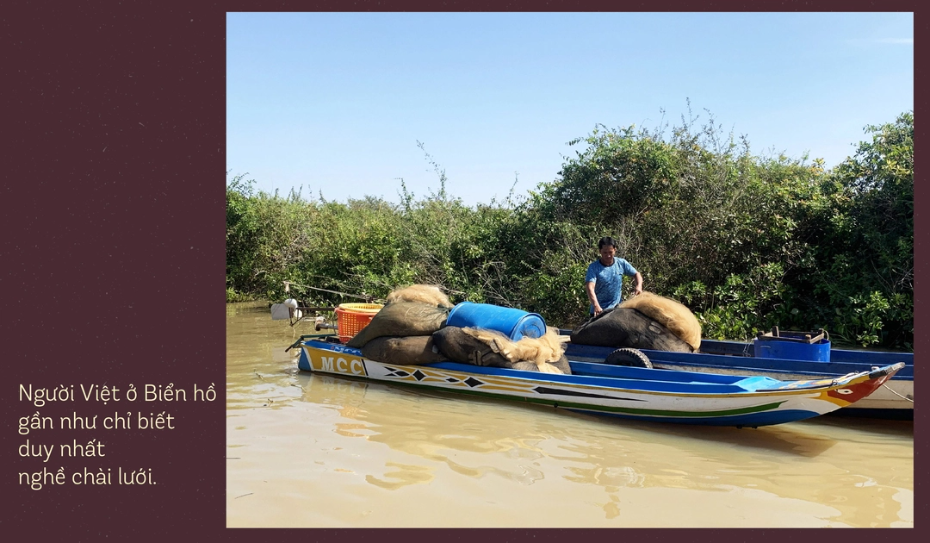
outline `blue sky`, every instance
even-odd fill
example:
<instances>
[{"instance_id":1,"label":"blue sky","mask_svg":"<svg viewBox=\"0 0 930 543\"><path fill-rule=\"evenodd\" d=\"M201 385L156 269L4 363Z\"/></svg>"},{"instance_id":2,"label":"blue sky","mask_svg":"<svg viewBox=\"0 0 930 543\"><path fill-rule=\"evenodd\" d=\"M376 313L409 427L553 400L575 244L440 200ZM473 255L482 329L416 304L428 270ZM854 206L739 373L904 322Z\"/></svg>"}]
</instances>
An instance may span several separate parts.
<instances>
[{"instance_id":1,"label":"blue sky","mask_svg":"<svg viewBox=\"0 0 930 543\"><path fill-rule=\"evenodd\" d=\"M505 199L512 188L518 200L541 183L556 180L562 164L580 148L567 146L567 141L590 134L598 123L610 127L677 125L689 104L700 125L710 116L727 132L748 137L753 155L822 158L830 168L855 152L855 144L866 139L864 126L892 122L901 112L913 110L913 13L229 13L227 19L227 178L244 173L266 192L301 189L303 197L340 201L374 195L398 203L401 179L417 199L439 189L439 177L430 159L446 171L446 191L470 205Z\"/></svg>"}]
</instances>

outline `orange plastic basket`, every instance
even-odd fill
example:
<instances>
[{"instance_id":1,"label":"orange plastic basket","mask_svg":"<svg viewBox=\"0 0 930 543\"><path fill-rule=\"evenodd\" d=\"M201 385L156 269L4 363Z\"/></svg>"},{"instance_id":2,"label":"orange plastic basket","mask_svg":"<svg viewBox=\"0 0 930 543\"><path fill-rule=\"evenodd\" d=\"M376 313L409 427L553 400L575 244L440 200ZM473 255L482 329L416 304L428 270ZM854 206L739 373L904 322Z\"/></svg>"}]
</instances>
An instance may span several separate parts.
<instances>
[{"instance_id":1,"label":"orange plastic basket","mask_svg":"<svg viewBox=\"0 0 930 543\"><path fill-rule=\"evenodd\" d=\"M335 312L337 319L337 333L341 342L345 343L361 331L384 306L379 304L357 303L345 303L336 307Z\"/></svg>"}]
</instances>

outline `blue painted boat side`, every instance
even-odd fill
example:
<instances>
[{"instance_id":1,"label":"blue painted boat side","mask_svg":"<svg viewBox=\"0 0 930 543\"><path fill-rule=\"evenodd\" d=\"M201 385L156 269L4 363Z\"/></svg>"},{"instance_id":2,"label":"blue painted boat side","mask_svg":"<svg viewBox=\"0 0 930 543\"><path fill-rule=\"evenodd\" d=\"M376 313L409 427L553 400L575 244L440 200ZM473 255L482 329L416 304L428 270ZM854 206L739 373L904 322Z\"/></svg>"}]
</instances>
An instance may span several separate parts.
<instances>
[{"instance_id":1,"label":"blue painted boat side","mask_svg":"<svg viewBox=\"0 0 930 543\"><path fill-rule=\"evenodd\" d=\"M712 374L671 371L663 371L657 374L654 370L617 366L608 366L600 364L571 363L573 374L569 375L543 373L492 367L477 366L450 362L442 362L428 365L429 367L470 373L478 375L526 379L534 381L598 386L615 389L638 390L654 392L686 393L693 394L729 394L744 393L748 390L736 385L743 377ZM588 367L598 366L590 371L582 371L578 365Z\"/></svg>"},{"instance_id":2,"label":"blue painted boat side","mask_svg":"<svg viewBox=\"0 0 930 543\"><path fill-rule=\"evenodd\" d=\"M880 366L890 365L899 362L903 362L907 365L913 365L914 354L906 352L855 350L832 348L830 352L830 361L868 364ZM754 357L754 346L752 342L746 343L731 341L702 339L701 348L702 353Z\"/></svg>"},{"instance_id":3,"label":"blue painted boat side","mask_svg":"<svg viewBox=\"0 0 930 543\"><path fill-rule=\"evenodd\" d=\"M764 376L746 376L615 366L589 362L571 361L573 375L551 374L446 362L422 366L427 368L446 371L420 376L404 364L381 364L348 375L343 367L338 373L349 377L368 375L373 370L381 377L399 378L398 384L425 386L452 392L477 394L548 405L577 412L636 420L704 425L755 427L807 419L826 412L805 409L813 398L803 399L798 406L781 407L808 388L823 388L829 381L810 382L806 381L783 382ZM306 346L327 351L322 354L324 371L329 372L334 367L358 365L362 370L362 351L337 344L311 340L304 342ZM686 397L691 400L710 401L712 397L726 397L709 409L697 409L678 402ZM468 387L451 389L420 380L438 377L443 381L463 383ZM311 372L307 350L301 349L298 368ZM668 394L672 399L653 404L642 396L643 392L656 394L657 398ZM557 386L561 384L582 385L576 388ZM603 404L604 399L626 403ZM730 401L737 397L744 398L736 402ZM786 397L784 388L792 391ZM626 391L631 397L622 397Z\"/></svg>"},{"instance_id":4,"label":"blue painted boat side","mask_svg":"<svg viewBox=\"0 0 930 543\"><path fill-rule=\"evenodd\" d=\"M504 368L477 366L453 362L441 362L427 365L432 368L489 376L497 376L530 380L537 382L547 382L595 386L616 389L669 393L698 394L742 394L765 390L775 390L789 383L765 376L747 376L673 370L661 370L578 361L569 361L573 374L568 375L532 372ZM362 358L361 350L338 345L310 340L307 345ZM306 371L312 371L303 351L297 364L299 368Z\"/></svg>"},{"instance_id":5,"label":"blue painted boat side","mask_svg":"<svg viewBox=\"0 0 930 543\"><path fill-rule=\"evenodd\" d=\"M914 361L914 354L905 352L883 352L867 351L845 350L833 350L831 353L831 360L835 360L840 362L861 363L866 363L874 365L886 365L897 362L904 362L907 366L912 366Z\"/></svg>"},{"instance_id":6,"label":"blue painted boat side","mask_svg":"<svg viewBox=\"0 0 930 543\"><path fill-rule=\"evenodd\" d=\"M589 375L623 379L632 379L638 382L653 380L667 382L687 384L700 383L723 385L731 387L731 391L739 392L736 388L744 390L755 390L766 386L776 388L786 383L772 378L753 379L753 383L748 386L747 376L676 370L657 370L637 367L609 365L598 363L575 361L570 361L570 366L574 376L581 377Z\"/></svg>"},{"instance_id":7,"label":"blue painted boat side","mask_svg":"<svg viewBox=\"0 0 930 543\"><path fill-rule=\"evenodd\" d=\"M883 367L904 361L905 365L892 379L913 380L913 357L899 356L895 353L882 353L882 357L872 357L865 361L858 362L842 361L818 362L799 360L761 358L717 354L672 352L648 350L641 350L653 363L668 363L734 371L744 371L748 373L763 371L770 371L774 373L786 373L815 376L839 376L868 370L875 366ZM577 357L599 360L604 360L616 348L585 345L567 344L566 355L569 359Z\"/></svg>"},{"instance_id":8,"label":"blue painted boat side","mask_svg":"<svg viewBox=\"0 0 930 543\"><path fill-rule=\"evenodd\" d=\"M830 349L830 362L846 362L854 364L869 364L873 366L886 366L902 361L907 366L914 366L914 353L887 351L865 351L846 349ZM703 339L701 343L701 352L705 354L719 354L754 357L755 353L755 346L751 343L741 343L737 341L727 341L712 339Z\"/></svg>"},{"instance_id":9,"label":"blue painted boat side","mask_svg":"<svg viewBox=\"0 0 930 543\"><path fill-rule=\"evenodd\" d=\"M601 411L561 407L569 411L594 415L602 417L611 417L652 422L664 422L678 425L685 424L689 425L753 427L780 424L804 420L820 416L820 414L812 411L792 410L782 410L725 417L718 417L669 418L605 412Z\"/></svg>"}]
</instances>

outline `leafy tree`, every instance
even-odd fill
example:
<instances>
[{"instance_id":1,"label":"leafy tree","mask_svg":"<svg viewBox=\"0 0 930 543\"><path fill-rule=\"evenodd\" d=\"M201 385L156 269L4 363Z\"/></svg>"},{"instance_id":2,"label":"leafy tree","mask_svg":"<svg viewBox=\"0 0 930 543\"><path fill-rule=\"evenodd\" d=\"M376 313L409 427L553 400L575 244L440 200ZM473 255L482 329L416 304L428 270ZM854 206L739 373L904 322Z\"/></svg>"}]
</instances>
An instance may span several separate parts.
<instances>
[{"instance_id":1,"label":"leafy tree","mask_svg":"<svg viewBox=\"0 0 930 543\"><path fill-rule=\"evenodd\" d=\"M913 113L899 115L895 122L865 128L872 138L859 144L856 153L834 169L825 180L824 189L830 198L829 203L817 210L824 237L816 247L817 267L810 275L815 295L825 319L831 321L836 332L845 339L862 344L909 345L913 337L914 232L913 227L914 204L913 195Z\"/></svg>"},{"instance_id":2,"label":"leafy tree","mask_svg":"<svg viewBox=\"0 0 930 543\"><path fill-rule=\"evenodd\" d=\"M234 301L244 296L281 298L284 280L346 293L384 298L395 287L415 283L441 284L455 301L467 300L516 307L542 314L551 325L573 328L586 318L588 305L582 286L586 266L596 257L596 239L608 234L620 242L620 254L643 272L648 290L683 301L699 316L706 337L744 340L775 325L785 329L827 329L838 342L910 348L913 340L913 113L904 113L894 123L865 127L872 140L859 143L855 155L828 172L820 159L753 155L747 138L725 133L711 118L700 128L693 116L671 130L595 127L590 135L569 142L576 150L551 182L541 184L517 205L512 200L471 207L446 192L446 172L427 154L439 177L440 190L418 199L403 186L399 206L371 196L342 203L255 192L253 181L239 175L227 183L227 298ZM323 304L351 301L337 295L315 292L312 301Z\"/></svg>"}]
</instances>

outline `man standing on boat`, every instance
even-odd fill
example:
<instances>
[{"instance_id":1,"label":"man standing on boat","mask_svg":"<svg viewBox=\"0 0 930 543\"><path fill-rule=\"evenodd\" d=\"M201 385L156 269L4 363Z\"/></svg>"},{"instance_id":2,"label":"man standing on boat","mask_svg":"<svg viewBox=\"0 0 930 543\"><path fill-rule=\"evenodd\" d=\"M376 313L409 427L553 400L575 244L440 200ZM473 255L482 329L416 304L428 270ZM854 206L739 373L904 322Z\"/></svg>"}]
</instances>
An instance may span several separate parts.
<instances>
[{"instance_id":1,"label":"man standing on boat","mask_svg":"<svg viewBox=\"0 0 930 543\"><path fill-rule=\"evenodd\" d=\"M621 290L624 275L635 277L634 296L642 293L643 276L625 259L616 257L617 243L610 237L602 237L598 243L600 258L590 264L587 270L585 281L585 289L587 296L591 303L590 314L595 316L618 305L621 300Z\"/></svg>"}]
</instances>

